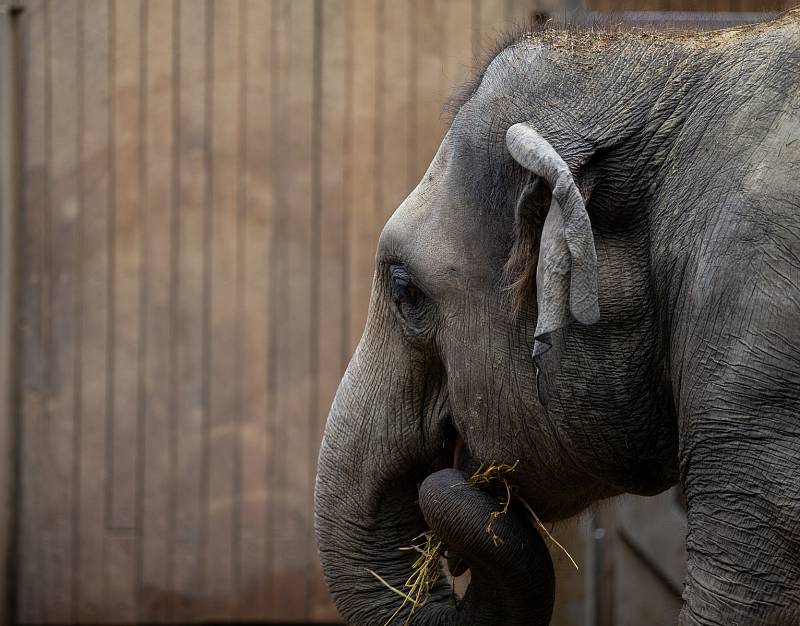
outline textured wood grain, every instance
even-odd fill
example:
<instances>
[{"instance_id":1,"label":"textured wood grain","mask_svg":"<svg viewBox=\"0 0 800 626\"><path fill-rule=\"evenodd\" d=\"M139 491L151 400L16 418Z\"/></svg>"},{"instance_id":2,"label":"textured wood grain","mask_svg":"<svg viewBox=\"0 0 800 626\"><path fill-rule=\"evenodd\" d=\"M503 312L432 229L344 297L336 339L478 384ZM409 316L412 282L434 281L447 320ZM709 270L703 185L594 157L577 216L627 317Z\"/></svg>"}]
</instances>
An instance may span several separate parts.
<instances>
[{"instance_id":1,"label":"textured wood grain","mask_svg":"<svg viewBox=\"0 0 800 626\"><path fill-rule=\"evenodd\" d=\"M240 506L237 580L238 618L254 620L264 618L272 603L267 596L274 573L271 563L271 540L270 513L276 505L268 471L274 433L272 372L275 365L270 359L272 318L271 273L274 209L271 138L272 134L273 43L272 24L273 6L260 0L248 0L242 6L241 23L244 30L240 53L243 66L239 120L243 130L241 140L242 158L239 175L241 215L239 219L242 269L238 319L240 336L236 339L240 346L237 374L241 379L239 402L241 421L238 435L241 454Z\"/></svg>"},{"instance_id":2,"label":"textured wood grain","mask_svg":"<svg viewBox=\"0 0 800 626\"><path fill-rule=\"evenodd\" d=\"M379 37L382 49L380 57L381 67L378 73L379 112L377 153L376 157L378 184L376 198L379 226L381 227L409 193L413 167L410 151L411 121L410 117L412 93L410 87L412 76L411 32L413 12L411 3L383 1Z\"/></svg>"},{"instance_id":3,"label":"textured wood grain","mask_svg":"<svg viewBox=\"0 0 800 626\"><path fill-rule=\"evenodd\" d=\"M0 409L0 562L9 564L15 557L17 504L16 478L18 474L19 420L17 405L18 374L20 365L19 336L17 329L19 298L18 279L20 254L18 248L20 243L19 176L20 137L18 121L19 88L20 84L18 50L18 12L9 12L0 15L0 295ZM0 604L0 623L8 622L11 618L7 601ZM0 573L0 589L8 589L10 571L6 566Z\"/></svg>"},{"instance_id":4,"label":"textured wood grain","mask_svg":"<svg viewBox=\"0 0 800 626\"><path fill-rule=\"evenodd\" d=\"M310 443L311 346L310 342L311 318L310 312L312 212L311 197L314 3L308 0L281 1L277 27L279 41L278 78L282 99L281 132L276 135L275 147L281 156L274 160L274 182L278 198L275 244L282 257L281 271L275 275L277 292L275 351L276 366L274 418L279 425L274 441L271 470L278 502L273 511L272 538L273 542L272 565L276 573L272 599L275 620L303 620L307 614L308 564L308 543L311 537L311 496L313 484Z\"/></svg>"},{"instance_id":5,"label":"textured wood grain","mask_svg":"<svg viewBox=\"0 0 800 626\"><path fill-rule=\"evenodd\" d=\"M48 143L46 121L48 113L47 56L46 35L47 17L44 2L37 2L27 5L22 24L24 90L22 98L26 130L23 141L22 200L24 207L24 228L25 270L22 280L23 306L22 338L23 364L21 399L21 435L20 518L19 531L17 616L23 623L43 622L48 599L46 587L35 583L42 566L42 553L40 541L40 517L44 501L44 484L39 471L45 457L42 448L45 400L45 369L47 358L44 340L48 270L45 257L47 246L46 232L47 220Z\"/></svg>"},{"instance_id":6,"label":"textured wood grain","mask_svg":"<svg viewBox=\"0 0 800 626\"><path fill-rule=\"evenodd\" d=\"M130 2L116 1L111 6L112 56L111 141L112 191L109 203L111 211L110 266L109 355L109 410L107 426L106 524L109 530L105 576L108 594L115 599L115 620L132 624L137 618L136 579L137 575L139 475L143 400L141 389L143 357L141 340L144 246L146 241L142 220L142 161L141 157L142 117L142 1L134 0Z\"/></svg>"},{"instance_id":7,"label":"textured wood grain","mask_svg":"<svg viewBox=\"0 0 800 626\"><path fill-rule=\"evenodd\" d=\"M442 70L440 81L439 100L443 103L447 102L455 89L462 85L468 76L472 62L472 57L474 34L473 8L476 8L473 3L463 3L445 2L442 7L441 39L442 43ZM444 127L449 123L450 115L444 115L442 120Z\"/></svg>"},{"instance_id":8,"label":"textured wood grain","mask_svg":"<svg viewBox=\"0 0 800 626\"><path fill-rule=\"evenodd\" d=\"M45 423L43 451L46 461L40 468L44 492L39 540L43 542L44 560L40 583L48 588L47 622L67 622L76 618L75 585L76 547L74 543L75 509L77 505L75 471L76 463L75 438L79 407L77 403L75 367L81 348L77 325L78 305L77 237L81 214L76 175L78 136L78 93L77 89L78 23L75 8L62 3L51 3L47 17L50 103L48 131L49 155L49 205L48 304L45 327L47 348Z\"/></svg>"},{"instance_id":9,"label":"textured wood grain","mask_svg":"<svg viewBox=\"0 0 800 626\"><path fill-rule=\"evenodd\" d=\"M173 245L176 189L176 86L175 55L176 3L161 10L149 2L144 7L143 23L144 51L143 67L144 77L142 173L143 267L145 298L143 305L143 383L142 429L143 454L141 471L140 542L137 588L140 620L145 621L167 621L170 615L168 597L172 581L172 561L169 557L174 539L172 488L175 475L174 447L176 442L171 365L171 344L176 331L172 308Z\"/></svg>"},{"instance_id":10,"label":"textured wood grain","mask_svg":"<svg viewBox=\"0 0 800 626\"><path fill-rule=\"evenodd\" d=\"M348 338L351 354L363 333L367 310L363 303L368 302L372 281L374 252L377 233L375 198L375 183L377 167L375 156L376 112L376 61L378 49L377 32L377 0L351 0L348 5L350 62L352 74L349 83L348 107L350 112L348 147L348 206L350 213L348 217L349 239L349 295L351 303L350 309Z\"/></svg>"},{"instance_id":11,"label":"textured wood grain","mask_svg":"<svg viewBox=\"0 0 800 626\"><path fill-rule=\"evenodd\" d=\"M494 44L501 36L507 26L504 19L504 0L479 0L476 7L473 7L473 18L475 26L473 32L473 58L478 62L482 62L492 49Z\"/></svg>"},{"instance_id":12,"label":"textured wood grain","mask_svg":"<svg viewBox=\"0 0 800 626\"><path fill-rule=\"evenodd\" d=\"M210 5L211 36L207 44L211 47L209 132L210 136L210 223L208 297L210 301L208 388L208 483L205 498L207 529L203 557L203 596L208 604L209 618L224 620L232 618L235 590L235 545L239 532L240 496L237 478L238 436L240 413L237 397L240 388L237 373L238 302L242 269L239 262L240 236L240 199L237 172L239 166L239 57L236 42L241 38L239 3L216 3Z\"/></svg>"},{"instance_id":13,"label":"textured wood grain","mask_svg":"<svg viewBox=\"0 0 800 626\"><path fill-rule=\"evenodd\" d=\"M207 284L209 265L210 206L209 65L210 53L208 3L187 0L178 6L177 56L177 135L178 149L175 252L176 274L174 285L176 328L172 337L175 373L176 469L173 497L175 510L175 531L171 552L172 562L172 618L179 621L191 619L197 615L196 604L202 600L204 565L202 555L205 549L206 531L206 500L209 470L208 461L209 430L208 409L208 345L209 305Z\"/></svg>"},{"instance_id":14,"label":"textured wood grain","mask_svg":"<svg viewBox=\"0 0 800 626\"><path fill-rule=\"evenodd\" d=\"M444 118L441 98L443 65L442 60L442 39L441 35L443 12L446 7L445 0L415 0L413 5L414 35L412 46L414 69L414 79L415 101L413 127L414 137L414 168L416 181L420 179L430 163L444 134Z\"/></svg>"},{"instance_id":15,"label":"textured wood grain","mask_svg":"<svg viewBox=\"0 0 800 626\"><path fill-rule=\"evenodd\" d=\"M106 577L92 574L106 571L106 454L109 372L109 319L110 285L109 241L111 233L110 208L111 188L110 97L110 4L104 0L95 0L84 5L82 24L82 64L79 83L82 101L82 134L80 142L82 226L80 248L82 271L80 332L83 338L80 364L81 398L80 445L80 492L78 570L79 581L78 618L83 621L101 620L108 602Z\"/></svg>"},{"instance_id":16,"label":"textured wood grain","mask_svg":"<svg viewBox=\"0 0 800 626\"><path fill-rule=\"evenodd\" d=\"M318 89L315 101L315 115L318 136L313 157L316 163L315 224L319 249L315 257L316 273L312 303L315 319L317 343L314 362L317 387L315 401L312 441L321 441L325 417L349 356L347 341L347 319L349 303L346 286L348 249L345 183L347 176L346 143L348 131L348 117L346 92L348 75L347 24L346 0L333 0L317 3L316 22L318 30ZM337 620L329 598L317 556L316 545L313 541L310 545L311 577L309 619L322 622ZM312 462L316 468L316 456Z\"/></svg>"}]
</instances>

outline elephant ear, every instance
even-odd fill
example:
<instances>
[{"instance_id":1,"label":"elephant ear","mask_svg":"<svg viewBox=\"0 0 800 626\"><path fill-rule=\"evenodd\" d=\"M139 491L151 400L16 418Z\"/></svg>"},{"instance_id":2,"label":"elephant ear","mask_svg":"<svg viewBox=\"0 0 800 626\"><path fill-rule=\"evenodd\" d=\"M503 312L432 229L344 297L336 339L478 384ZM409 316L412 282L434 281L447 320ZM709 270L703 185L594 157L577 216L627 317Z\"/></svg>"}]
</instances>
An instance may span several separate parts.
<instances>
[{"instance_id":1,"label":"elephant ear","mask_svg":"<svg viewBox=\"0 0 800 626\"><path fill-rule=\"evenodd\" d=\"M538 360L552 345L551 334L567 326L571 316L583 325L593 324L599 319L597 261L594 239L588 214L581 194L566 163L550 144L527 123L519 123L510 127L506 134L507 148L514 159L534 175L547 182L551 191L550 205L540 237L536 283L538 314L533 355Z\"/></svg>"}]
</instances>

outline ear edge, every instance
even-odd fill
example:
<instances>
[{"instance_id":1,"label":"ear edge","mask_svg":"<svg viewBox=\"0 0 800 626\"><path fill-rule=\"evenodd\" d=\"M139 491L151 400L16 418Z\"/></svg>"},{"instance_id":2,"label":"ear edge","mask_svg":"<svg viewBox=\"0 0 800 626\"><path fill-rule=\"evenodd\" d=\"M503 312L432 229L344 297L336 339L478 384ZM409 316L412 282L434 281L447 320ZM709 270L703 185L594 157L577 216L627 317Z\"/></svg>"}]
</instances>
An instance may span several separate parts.
<instances>
[{"instance_id":1,"label":"ear edge","mask_svg":"<svg viewBox=\"0 0 800 626\"><path fill-rule=\"evenodd\" d=\"M536 341L534 352L541 354L548 349L546 335L569 324L567 310L577 322L586 325L595 323L600 318L597 278L597 261L591 224L583 199L568 166L549 142L526 122L511 125L506 134L507 148L514 159L533 174L545 180L550 185L553 201L549 210L559 209L563 223L561 232L570 260L568 266L569 277L563 276L563 272L552 272L553 263L545 264L543 272L537 266L537 274L542 276L538 295L540 312L546 310L551 312L544 320L540 314L535 335ZM554 297L563 299L564 288L550 283L567 279L569 283L567 298L561 307L545 300ZM564 251L564 243L559 246L551 246L550 250ZM529 267L524 274L527 286L531 272ZM543 260L540 253L537 265L541 267ZM533 259L536 253L530 253L528 259Z\"/></svg>"}]
</instances>

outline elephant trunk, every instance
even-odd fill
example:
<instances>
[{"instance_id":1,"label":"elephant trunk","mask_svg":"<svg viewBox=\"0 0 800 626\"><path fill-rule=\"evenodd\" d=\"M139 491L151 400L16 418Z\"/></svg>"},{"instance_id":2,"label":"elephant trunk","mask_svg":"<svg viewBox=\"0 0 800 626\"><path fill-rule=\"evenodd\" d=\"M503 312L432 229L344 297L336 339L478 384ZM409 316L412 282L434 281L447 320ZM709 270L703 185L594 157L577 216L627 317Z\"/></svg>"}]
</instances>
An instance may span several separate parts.
<instances>
[{"instance_id":1,"label":"elephant trunk","mask_svg":"<svg viewBox=\"0 0 800 626\"><path fill-rule=\"evenodd\" d=\"M347 623L357 626L386 623L403 601L369 571L374 571L399 590L411 573L417 553L400 550L429 527L441 538L450 558L457 557L471 566L471 582L463 599L457 602L444 576L440 578L427 603L413 612L409 624L549 624L554 594L554 576L549 554L542 540L523 515L513 509L497 519L492 529L497 541L485 530L491 513L501 508L496 498L467 483L464 473L445 468L444 455L452 465L452 448L442 453L443 437L407 432L397 437L386 424L366 419L362 410L374 405L357 396L366 386L353 374L357 365L351 363L329 417L320 454L316 488L315 519L317 540L326 581L339 611ZM409 605L398 613L394 623L402 624L409 618Z\"/></svg>"},{"instance_id":2,"label":"elephant trunk","mask_svg":"<svg viewBox=\"0 0 800 626\"><path fill-rule=\"evenodd\" d=\"M445 469L432 474L422 483L419 494L419 503L428 524L442 538L451 561L463 560L470 565L471 581L464 597L457 607L444 607L440 604L425 606L418 623L465 624L549 624L554 602L554 575L552 562L544 542L525 517L512 508L508 513L496 518L487 533L487 526L492 514L499 509L498 499L467 483L465 474L455 469Z\"/></svg>"}]
</instances>

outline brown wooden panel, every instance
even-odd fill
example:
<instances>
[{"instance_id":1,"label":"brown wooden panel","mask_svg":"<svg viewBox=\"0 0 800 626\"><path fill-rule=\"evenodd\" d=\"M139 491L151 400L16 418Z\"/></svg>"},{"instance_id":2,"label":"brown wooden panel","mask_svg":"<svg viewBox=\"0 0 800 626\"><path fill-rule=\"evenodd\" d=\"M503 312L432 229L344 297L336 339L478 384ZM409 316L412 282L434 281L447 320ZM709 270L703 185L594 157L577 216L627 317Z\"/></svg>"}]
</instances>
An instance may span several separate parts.
<instances>
[{"instance_id":1,"label":"brown wooden panel","mask_svg":"<svg viewBox=\"0 0 800 626\"><path fill-rule=\"evenodd\" d=\"M208 169L210 153L208 125L209 105L208 75L211 50L208 34L210 23L206 10L208 3L193 0L180 3L178 8L177 75L178 102L177 123L178 158L176 212L176 277L174 286L176 325L172 338L175 369L176 471L172 494L175 510L175 532L172 548L173 595L172 618L178 621L191 619L198 615L196 604L202 599L203 577L203 553L205 549L206 515L205 497L208 485L208 454L209 432L207 396L209 303L207 287L208 275L208 247L210 231L210 181Z\"/></svg>"},{"instance_id":2,"label":"brown wooden panel","mask_svg":"<svg viewBox=\"0 0 800 626\"><path fill-rule=\"evenodd\" d=\"M475 32L473 40L473 57L478 62L482 62L492 49L495 42L500 38L506 27L504 9L504 0L479 0L478 5L474 12L473 18L475 25Z\"/></svg>"},{"instance_id":3,"label":"brown wooden panel","mask_svg":"<svg viewBox=\"0 0 800 626\"><path fill-rule=\"evenodd\" d=\"M442 61L442 39L441 34L443 14L445 0L415 0L413 12L414 16L414 37L412 48L415 83L415 114L413 123L415 136L414 145L415 180L419 180L427 169L444 134L444 117L442 111L441 89Z\"/></svg>"},{"instance_id":4,"label":"brown wooden panel","mask_svg":"<svg viewBox=\"0 0 800 626\"><path fill-rule=\"evenodd\" d=\"M680 596L686 572L686 515L678 503L678 494L674 488L657 496L647 498L639 497L628 498L619 504L617 515L617 530L623 541L639 556L643 565L653 570L655 574L661 578L666 588L672 590L673 595Z\"/></svg>"},{"instance_id":5,"label":"brown wooden panel","mask_svg":"<svg viewBox=\"0 0 800 626\"><path fill-rule=\"evenodd\" d=\"M142 238L140 209L141 175L141 111L141 0L113 3L113 70L112 121L113 143L112 160L113 190L111 201L113 214L112 255L112 316L113 334L109 348L113 351L112 367L111 408L109 419L110 465L109 472L108 526L114 530L133 531L136 525L137 457L139 398L139 305L142 262Z\"/></svg>"},{"instance_id":6,"label":"brown wooden panel","mask_svg":"<svg viewBox=\"0 0 800 626\"><path fill-rule=\"evenodd\" d=\"M111 177L109 81L110 4L102 0L84 4L82 15L80 86L82 99L80 172L81 184L82 225L80 247L82 274L80 327L83 340L79 366L81 383L80 458L80 491L78 573L79 581L78 616L81 621L101 621L107 610L106 578L95 574L106 571L106 447L108 406L110 266L109 259Z\"/></svg>"},{"instance_id":7,"label":"brown wooden panel","mask_svg":"<svg viewBox=\"0 0 800 626\"><path fill-rule=\"evenodd\" d=\"M651 624L655 626L671 626L678 623L678 617L682 604L681 596L666 584L647 563L643 562L639 555L630 545L624 542L618 542L614 557L614 623L619 626L637 626L641 624Z\"/></svg>"},{"instance_id":8,"label":"brown wooden panel","mask_svg":"<svg viewBox=\"0 0 800 626\"><path fill-rule=\"evenodd\" d=\"M24 207L24 241L21 248L26 251L22 262L24 274L22 279L23 335L22 341L23 363L21 398L21 441L20 514L18 564L18 618L24 622L43 622L48 599L46 586L37 583L43 560L38 526L42 504L43 482L40 473L44 456L42 446L44 429L45 387L44 369L46 362L44 323L46 319L48 270L45 255L48 250L46 232L47 225L48 143L46 123L48 108L48 63L46 30L47 22L46 8L43 2L30 2L22 18L23 72L24 91L22 96L24 120L22 176L22 200Z\"/></svg>"},{"instance_id":9,"label":"brown wooden panel","mask_svg":"<svg viewBox=\"0 0 800 626\"><path fill-rule=\"evenodd\" d=\"M318 52L318 92L315 100L318 138L317 143L317 195L315 199L315 220L318 246L316 284L315 319L318 344L316 350L316 372L317 390L315 406L316 422L311 442L321 441L326 416L349 356L347 340L347 319L349 300L346 286L348 245L345 182L347 178L346 141L349 133L346 90L348 73L347 26L347 0L327 0L317 4ZM324 583L316 552L316 544L311 543L311 575L312 585L309 617L315 621L337 621L336 614Z\"/></svg>"},{"instance_id":10,"label":"brown wooden panel","mask_svg":"<svg viewBox=\"0 0 800 626\"><path fill-rule=\"evenodd\" d=\"M43 491L41 525L38 530L44 562L39 581L48 588L47 620L51 622L72 621L76 616L75 559L76 462L75 445L77 407L75 365L80 356L80 343L76 326L78 275L76 247L81 208L79 202L76 172L78 137L78 93L77 89L78 23L74 2L50 3L47 15L50 102L48 131L49 173L48 185L49 207L48 302L45 327L47 348L45 424L43 447L44 459L40 471Z\"/></svg>"},{"instance_id":11,"label":"brown wooden panel","mask_svg":"<svg viewBox=\"0 0 800 626\"><path fill-rule=\"evenodd\" d=\"M141 532L137 587L140 620L166 622L170 617L169 604L172 576L172 561L169 557L174 538L171 487L175 474L175 429L170 345L176 331L173 307L173 260L175 227L176 123L175 55L176 4L160 9L148 2L144 7L143 25L144 49L143 67L145 96L143 106L142 224L144 237L143 262L145 297L143 304L143 385L142 428L143 454L141 472Z\"/></svg>"},{"instance_id":12,"label":"brown wooden panel","mask_svg":"<svg viewBox=\"0 0 800 626\"><path fill-rule=\"evenodd\" d=\"M273 64L271 102L272 114L271 157L270 161L274 198L273 226L269 269L270 279L270 295L280 293L280 298L270 297L270 379L272 396L270 406L270 449L267 462L269 535L269 560L267 565L270 575L266 601L266 617L274 621L284 608L283 592L292 585L292 580L286 580L287 573L279 561L285 554L285 548L280 549L281 533L287 524L298 520L288 521L286 514L285 491L281 488L286 475L281 470L281 463L288 461L283 453L287 438L283 427L277 423L281 417L291 399L284 393L289 381L287 362L291 339L282 329L288 311L285 305L286 291L289 280L289 269L287 259L287 224L286 173L287 145L290 140L289 107L286 95L291 72L290 45L290 26L291 16L289 3L279 0L272 2L272 44ZM295 571L294 583L296 588L299 579Z\"/></svg>"},{"instance_id":13,"label":"brown wooden panel","mask_svg":"<svg viewBox=\"0 0 800 626\"><path fill-rule=\"evenodd\" d=\"M307 605L309 543L312 539L312 501L313 483L311 453L311 360L309 296L311 292L311 249L312 235L311 176L314 4L309 0L280 0L280 13L273 26L279 40L278 76L281 98L281 127L275 141L274 182L277 194L275 244L282 257L281 271L273 273L277 290L275 352L275 406L276 434L270 468L279 500L273 510L272 538L275 579L272 598L274 618L280 620L298 620L307 618Z\"/></svg>"},{"instance_id":14,"label":"brown wooden panel","mask_svg":"<svg viewBox=\"0 0 800 626\"><path fill-rule=\"evenodd\" d=\"M350 80L349 107L351 112L348 159L349 163L348 179L349 233L349 295L350 299L349 336L350 350L354 350L363 332L367 312L365 304L369 300L376 240L375 195L375 183L376 165L375 161L376 103L377 10L377 0L351 0L348 6L350 59L352 76Z\"/></svg>"},{"instance_id":15,"label":"brown wooden panel","mask_svg":"<svg viewBox=\"0 0 800 626\"><path fill-rule=\"evenodd\" d=\"M411 123L410 112L411 88L411 31L413 14L410 3L382 0L378 36L381 49L377 91L379 96L376 163L377 167L376 210L380 229L412 189L410 184L412 165L410 150Z\"/></svg>"},{"instance_id":16,"label":"brown wooden panel","mask_svg":"<svg viewBox=\"0 0 800 626\"><path fill-rule=\"evenodd\" d=\"M472 60L472 54L474 37L473 32L474 23L472 11L474 7L473 3L458 2L457 0L444 0L441 28L442 50L442 71L440 79L439 102L445 103L457 87L463 84L469 74ZM442 115L443 127L449 124L450 115Z\"/></svg>"},{"instance_id":17,"label":"brown wooden panel","mask_svg":"<svg viewBox=\"0 0 800 626\"><path fill-rule=\"evenodd\" d=\"M0 17L0 295L0 399L0 562L8 564L15 560L17 503L16 485L19 438L18 427L17 393L20 362L19 358L18 311L20 293L18 286L20 247L19 164L20 149L19 116L19 77L18 12L6 10ZM7 594L0 606L0 623L10 622L11 613ZM8 590L11 573L6 565L0 573L0 589Z\"/></svg>"},{"instance_id":18,"label":"brown wooden panel","mask_svg":"<svg viewBox=\"0 0 800 626\"><path fill-rule=\"evenodd\" d=\"M583 597L584 593L583 585L587 575L586 569L587 565L585 558L585 524L578 519L572 519L557 524L552 530L552 534L564 547L580 568L579 572L568 557L556 546L551 543L548 544L553 562L556 579L556 590L553 617L551 622L552 626L583 626L585 622Z\"/></svg>"},{"instance_id":19,"label":"brown wooden panel","mask_svg":"<svg viewBox=\"0 0 800 626\"><path fill-rule=\"evenodd\" d=\"M232 618L237 550L233 548L239 534L238 521L240 496L236 473L238 449L239 408L237 394L240 388L237 370L239 325L237 304L241 285L239 209L240 205L239 188L236 173L239 166L239 56L237 46L232 44L241 38L239 3L212 3L209 17L211 66L208 87L211 91L208 120L211 145L210 166L211 203L210 211L208 296L210 303L208 373L208 462L209 471L206 501L207 528L203 556L204 577L201 592L208 606L204 614L213 619L228 619Z\"/></svg>"},{"instance_id":20,"label":"brown wooden panel","mask_svg":"<svg viewBox=\"0 0 800 626\"><path fill-rule=\"evenodd\" d=\"M538 8L538 4L529 0L505 0L505 21L508 28L516 28L525 25L530 18L530 14L534 7ZM559 19L555 15L554 19Z\"/></svg>"},{"instance_id":21,"label":"brown wooden panel","mask_svg":"<svg viewBox=\"0 0 800 626\"><path fill-rule=\"evenodd\" d=\"M241 377L240 411L241 489L240 529L237 583L240 618L253 620L265 617L271 602L268 598L273 574L271 567L269 513L274 506L272 485L267 470L272 450L273 390L270 380L274 365L270 358L270 330L272 323L271 271L274 205L271 161L273 65L272 6L260 0L247 0L242 7L241 22L244 32L241 64L243 79L239 118L243 129L240 180L240 261L242 265L239 323L241 348L237 375Z\"/></svg>"},{"instance_id":22,"label":"brown wooden panel","mask_svg":"<svg viewBox=\"0 0 800 626\"><path fill-rule=\"evenodd\" d=\"M106 566L107 594L114 607L114 620L131 624L137 617L136 582L137 573L139 468L142 445L140 439L142 410L141 377L142 370L141 331L142 272L144 235L142 230L141 207L142 172L141 168L142 38L142 0L127 2L114 2L111 7L112 50L111 119L112 142L111 163L112 167L110 258L110 334L107 348L111 353L109 373L109 410L107 426L107 467L106 524L109 530Z\"/></svg>"}]
</instances>

